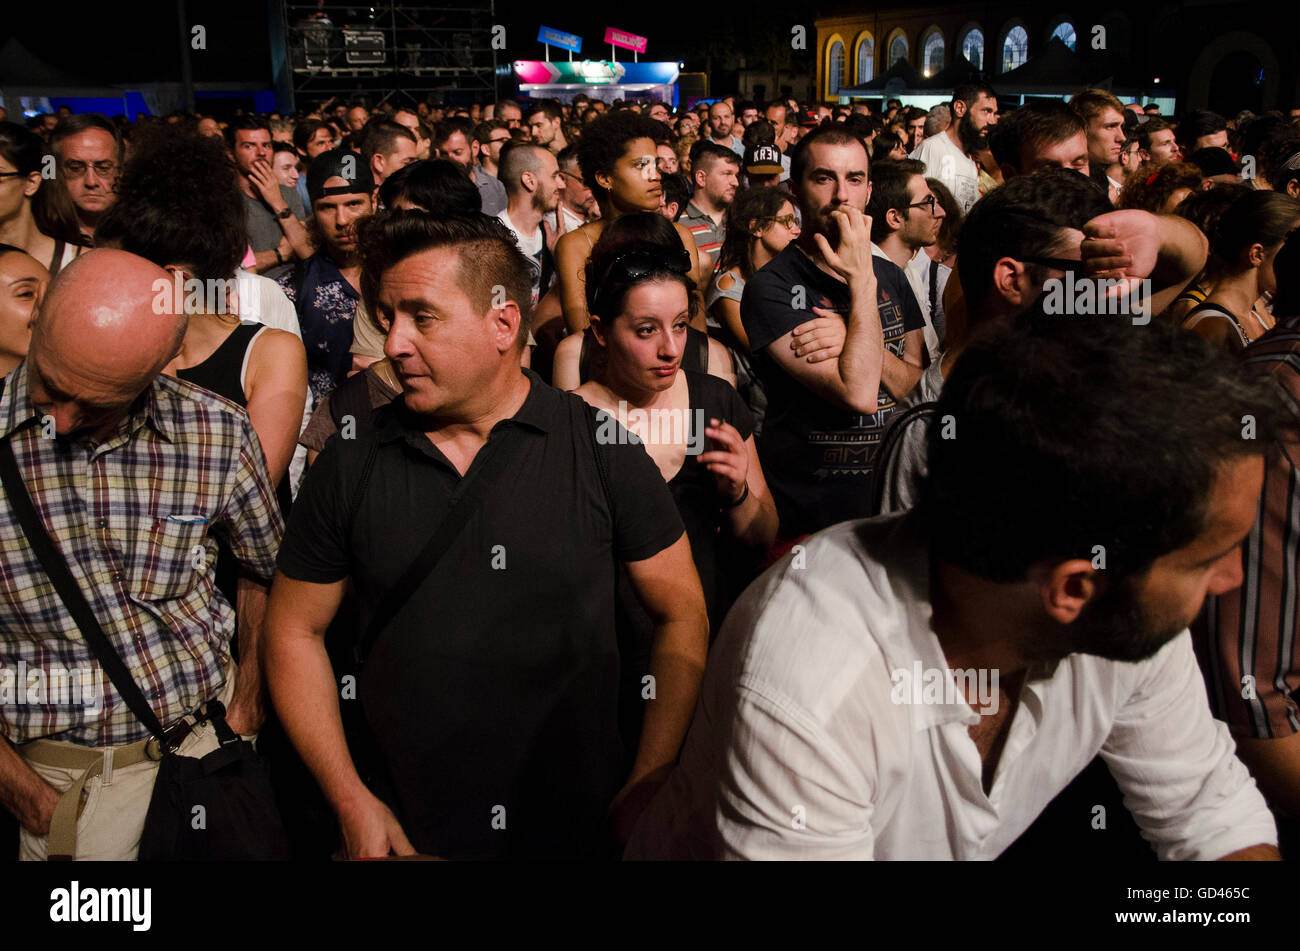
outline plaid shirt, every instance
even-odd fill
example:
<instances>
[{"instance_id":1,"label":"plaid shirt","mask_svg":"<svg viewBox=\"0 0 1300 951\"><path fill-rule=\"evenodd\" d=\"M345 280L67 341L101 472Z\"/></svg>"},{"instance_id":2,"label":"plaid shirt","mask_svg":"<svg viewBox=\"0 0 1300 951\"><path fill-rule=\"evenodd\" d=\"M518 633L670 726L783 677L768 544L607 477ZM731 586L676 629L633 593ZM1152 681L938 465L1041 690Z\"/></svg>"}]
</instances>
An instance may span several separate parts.
<instances>
[{"instance_id":1,"label":"plaid shirt","mask_svg":"<svg viewBox=\"0 0 1300 951\"><path fill-rule=\"evenodd\" d=\"M43 438L43 428L28 395L28 367L25 360L7 379L0 401L0 438L11 437L17 463L38 512L105 632L163 724L168 724L216 694L223 683L236 612L213 585L218 533L226 542L249 574L270 579L284 527L258 438L242 409L212 393L167 376L158 376L109 439L95 446L85 439ZM47 737L92 746L125 745L149 733L119 697L26 541L5 493L0 492L0 729L14 744ZM31 687L59 671L94 671L94 689L72 702Z\"/></svg>"}]
</instances>

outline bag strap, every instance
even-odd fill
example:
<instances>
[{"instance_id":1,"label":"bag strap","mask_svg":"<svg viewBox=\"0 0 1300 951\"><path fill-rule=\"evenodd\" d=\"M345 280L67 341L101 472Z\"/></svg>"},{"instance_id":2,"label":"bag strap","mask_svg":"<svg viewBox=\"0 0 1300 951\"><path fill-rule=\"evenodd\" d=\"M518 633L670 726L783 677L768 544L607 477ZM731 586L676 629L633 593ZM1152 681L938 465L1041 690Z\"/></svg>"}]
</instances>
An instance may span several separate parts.
<instances>
[{"instance_id":1,"label":"bag strap","mask_svg":"<svg viewBox=\"0 0 1300 951\"><path fill-rule=\"evenodd\" d=\"M109 641L37 512L19 470L10 439L0 439L0 478L14 512L25 534L27 542L36 554L63 603L75 621L83 637L107 673L122 699L153 736L163 742L164 728L118 654Z\"/></svg>"},{"instance_id":2,"label":"bag strap","mask_svg":"<svg viewBox=\"0 0 1300 951\"><path fill-rule=\"evenodd\" d=\"M937 405L935 401L926 401L910 407L892 421L885 434L875 456L871 480L872 515L880 515L886 483L886 478L908 427L919 421L928 424Z\"/></svg>"},{"instance_id":3,"label":"bag strap","mask_svg":"<svg viewBox=\"0 0 1300 951\"><path fill-rule=\"evenodd\" d=\"M518 432L517 426L511 425L503 428L481 451L489 453L472 479L466 477L451 498L449 510L424 548L408 566L381 601L356 646L354 656L358 666L363 665L377 640L435 568L481 503L495 480L514 461L508 449Z\"/></svg>"}]
</instances>

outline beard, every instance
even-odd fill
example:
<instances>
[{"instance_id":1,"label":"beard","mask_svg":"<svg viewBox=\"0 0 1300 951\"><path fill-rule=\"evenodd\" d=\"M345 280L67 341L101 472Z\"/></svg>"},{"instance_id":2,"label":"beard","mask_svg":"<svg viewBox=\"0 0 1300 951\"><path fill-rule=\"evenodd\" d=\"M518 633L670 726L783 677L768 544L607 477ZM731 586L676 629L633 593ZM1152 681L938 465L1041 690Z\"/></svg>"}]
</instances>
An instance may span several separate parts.
<instances>
[{"instance_id":1,"label":"beard","mask_svg":"<svg viewBox=\"0 0 1300 951\"><path fill-rule=\"evenodd\" d=\"M959 120L958 131L963 147L967 153L982 151L989 147L988 128L982 129L977 129L971 116L968 112Z\"/></svg>"},{"instance_id":2,"label":"beard","mask_svg":"<svg viewBox=\"0 0 1300 951\"><path fill-rule=\"evenodd\" d=\"M1130 575L1111 585L1088 604L1075 621L1067 625L1059 625L1039 643L1025 645L1025 656L1037 661L1057 661L1072 653L1082 653L1114 661L1133 663L1149 659L1187 627L1192 619L1177 618L1168 613L1153 609L1150 603L1145 603L1139 592L1142 575Z\"/></svg>"}]
</instances>

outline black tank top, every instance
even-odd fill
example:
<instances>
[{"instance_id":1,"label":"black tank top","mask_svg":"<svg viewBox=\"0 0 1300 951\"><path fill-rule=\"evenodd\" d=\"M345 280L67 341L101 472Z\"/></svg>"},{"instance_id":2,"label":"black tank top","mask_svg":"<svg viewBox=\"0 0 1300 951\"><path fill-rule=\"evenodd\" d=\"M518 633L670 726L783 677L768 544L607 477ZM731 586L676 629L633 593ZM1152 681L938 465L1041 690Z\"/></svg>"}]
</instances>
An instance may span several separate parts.
<instances>
[{"instance_id":1,"label":"black tank top","mask_svg":"<svg viewBox=\"0 0 1300 951\"><path fill-rule=\"evenodd\" d=\"M206 360L195 366L177 371L177 376L185 381L204 388L246 408L247 400L243 387L242 374L248 352L253 340L265 326L257 323L240 323Z\"/></svg>"},{"instance_id":2,"label":"black tank top","mask_svg":"<svg viewBox=\"0 0 1300 951\"><path fill-rule=\"evenodd\" d=\"M240 323L207 359L198 365L176 371L177 378L208 390L247 409L247 401L242 378L246 360L254 340L266 326L258 323ZM216 585L233 609L237 603L238 563L224 539L219 538L215 575ZM288 473L276 487L276 496L283 516L287 518L291 501ZM237 645L232 649L237 656Z\"/></svg>"}]
</instances>

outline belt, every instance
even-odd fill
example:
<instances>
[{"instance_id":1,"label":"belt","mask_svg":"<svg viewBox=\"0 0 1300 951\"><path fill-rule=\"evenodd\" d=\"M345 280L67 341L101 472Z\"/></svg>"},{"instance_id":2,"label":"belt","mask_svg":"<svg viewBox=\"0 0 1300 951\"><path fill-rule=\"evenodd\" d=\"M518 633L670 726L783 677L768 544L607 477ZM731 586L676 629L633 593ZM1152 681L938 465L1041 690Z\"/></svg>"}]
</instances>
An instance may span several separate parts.
<instances>
[{"instance_id":1,"label":"belt","mask_svg":"<svg viewBox=\"0 0 1300 951\"><path fill-rule=\"evenodd\" d=\"M81 746L65 742L40 739L22 745L17 749L25 760L49 767L82 771L61 795L51 820L47 844L48 861L73 861L76 849L78 811L85 786L95 776L103 775L106 783L111 782L113 768L125 768L149 761L160 762L163 755L158 738L151 736L125 746L97 748ZM186 715L163 733L170 753L175 751L193 729L195 715ZM200 707L200 716L204 713L205 705Z\"/></svg>"}]
</instances>

